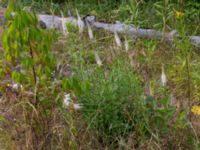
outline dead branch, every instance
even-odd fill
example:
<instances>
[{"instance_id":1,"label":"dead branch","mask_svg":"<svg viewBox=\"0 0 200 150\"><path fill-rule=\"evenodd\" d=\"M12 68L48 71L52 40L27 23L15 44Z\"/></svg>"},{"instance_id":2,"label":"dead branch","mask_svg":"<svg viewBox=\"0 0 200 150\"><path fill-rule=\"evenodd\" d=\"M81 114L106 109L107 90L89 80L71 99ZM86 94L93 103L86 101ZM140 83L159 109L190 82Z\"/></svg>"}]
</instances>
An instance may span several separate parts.
<instances>
[{"instance_id":1,"label":"dead branch","mask_svg":"<svg viewBox=\"0 0 200 150\"><path fill-rule=\"evenodd\" d=\"M90 24L93 28L99 29L103 29L110 32L115 32L123 34L130 35L136 38L143 38L160 40L162 39L168 41L174 41L174 38L179 38L179 36L175 30L172 31L168 33L164 33L153 29L146 29L138 28L132 25L127 25L123 23L119 22L115 23L115 24L100 22L96 21L96 20L95 16L87 16L82 20L85 22L85 26L86 26L86 22ZM38 17L41 23L42 22L46 27L47 28L55 28L59 30L62 30L62 20L65 24L70 23L74 25L77 26L77 19L74 17L61 18L61 17L49 15L40 15L39 13ZM188 37L193 45L200 45L200 36L190 36Z\"/></svg>"}]
</instances>

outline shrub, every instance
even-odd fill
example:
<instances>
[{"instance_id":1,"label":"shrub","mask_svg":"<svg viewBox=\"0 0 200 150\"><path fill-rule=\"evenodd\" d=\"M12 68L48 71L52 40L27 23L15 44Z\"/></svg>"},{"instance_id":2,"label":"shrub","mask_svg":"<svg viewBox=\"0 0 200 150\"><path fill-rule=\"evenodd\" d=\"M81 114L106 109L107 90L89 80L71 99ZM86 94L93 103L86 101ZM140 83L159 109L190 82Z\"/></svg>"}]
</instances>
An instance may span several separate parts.
<instances>
[{"instance_id":1,"label":"shrub","mask_svg":"<svg viewBox=\"0 0 200 150\"><path fill-rule=\"evenodd\" d=\"M96 68L92 71L87 70L85 75L79 76L79 81L80 79L82 84L81 86L77 86L78 82L67 81L68 87L73 87L71 86L82 87L81 92L77 94L80 101L83 105L83 114L89 126L90 127L95 130L100 140L105 144L109 144L113 145L115 143L121 138L126 138L133 129L136 123L142 121L143 104L142 95L142 90L140 80L130 67L129 62L123 59L119 59L114 62L105 72L103 68ZM90 75L89 72L93 72ZM88 87L84 89L83 87ZM87 85L85 83L89 86L82 86Z\"/></svg>"},{"instance_id":2,"label":"shrub","mask_svg":"<svg viewBox=\"0 0 200 150\"><path fill-rule=\"evenodd\" d=\"M4 128L10 135L15 137L20 136L24 136L20 140L24 142L25 149L48 149L53 145L48 143L51 142L58 142L53 139L59 134L55 130L53 134L52 128L55 124L52 121L55 116L57 120L57 123L63 123L62 117L59 116L59 112L57 108L58 104L58 101L62 100L58 84L52 84L52 73L55 68L56 60L52 51L52 46L54 41L53 32L39 28L36 15L23 9L11 2L8 7L6 12L7 24L3 37L4 55L5 57L2 72L2 76L12 83L13 82L21 85L21 90L17 90L14 92L9 92L6 88L8 87L1 87L2 93L14 95L16 102L11 103L12 116L17 117L16 122L6 120L4 127L8 124L9 128ZM17 130L23 130L24 126L30 127L31 131L26 128L25 133L18 132L14 135L11 134L17 127ZM6 97L7 102L12 102L12 98ZM11 142L15 143L14 146L17 147L15 139ZM14 16L10 13L14 11ZM28 139L25 135L29 134ZM19 110L21 111L19 116ZM11 147L7 148L11 150Z\"/></svg>"}]
</instances>

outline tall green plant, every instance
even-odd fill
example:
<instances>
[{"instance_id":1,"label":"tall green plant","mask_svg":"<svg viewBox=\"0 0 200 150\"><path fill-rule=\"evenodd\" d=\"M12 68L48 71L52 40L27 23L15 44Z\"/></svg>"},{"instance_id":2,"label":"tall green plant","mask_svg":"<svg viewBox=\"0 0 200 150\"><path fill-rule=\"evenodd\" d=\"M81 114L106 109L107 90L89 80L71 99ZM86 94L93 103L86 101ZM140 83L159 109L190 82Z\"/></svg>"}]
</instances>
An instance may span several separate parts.
<instances>
[{"instance_id":1,"label":"tall green plant","mask_svg":"<svg viewBox=\"0 0 200 150\"><path fill-rule=\"evenodd\" d=\"M154 25L157 27L163 28L162 29L163 31L167 31L169 28L169 26L173 16L173 6L172 2L171 4L169 0L165 0L163 1L159 1L154 4L156 10L156 14L162 21Z\"/></svg>"},{"instance_id":2,"label":"tall green plant","mask_svg":"<svg viewBox=\"0 0 200 150\"><path fill-rule=\"evenodd\" d=\"M7 22L6 29L3 36L3 42L5 61L4 59L5 64L3 65L4 69L4 73L7 78L12 80L16 83L22 84L23 88L20 94L23 95L19 100L19 105L23 105L23 114L26 118L17 118L17 122L23 123L30 127L33 141L32 140L32 145L35 149L39 149L42 147L49 147L45 144L48 142L49 138L47 140L46 136L51 137L51 141L54 137L49 136L53 134L49 130L51 125L46 122L50 122L54 114L53 111L56 109L57 103L62 98L59 92L59 88L57 84L52 84L52 74L55 67L56 60L53 54L52 50L52 46L56 36L53 36L53 32L49 32L48 30L44 30L39 27L37 17L34 13L29 12L25 9L11 2L8 6L6 14ZM29 96L25 95L27 91L34 94Z\"/></svg>"},{"instance_id":3,"label":"tall green plant","mask_svg":"<svg viewBox=\"0 0 200 150\"><path fill-rule=\"evenodd\" d=\"M51 50L52 44L54 40L52 33L39 28L37 18L35 14L31 13L26 10L14 5L12 2L7 8L6 17L8 19L7 24L7 30L5 30L3 38L4 54L7 61L7 67L11 67L15 68L9 72L14 80L17 82L25 83L26 81L32 85L36 85L37 82L41 80L49 80L52 72L55 66L55 59Z\"/></svg>"}]
</instances>

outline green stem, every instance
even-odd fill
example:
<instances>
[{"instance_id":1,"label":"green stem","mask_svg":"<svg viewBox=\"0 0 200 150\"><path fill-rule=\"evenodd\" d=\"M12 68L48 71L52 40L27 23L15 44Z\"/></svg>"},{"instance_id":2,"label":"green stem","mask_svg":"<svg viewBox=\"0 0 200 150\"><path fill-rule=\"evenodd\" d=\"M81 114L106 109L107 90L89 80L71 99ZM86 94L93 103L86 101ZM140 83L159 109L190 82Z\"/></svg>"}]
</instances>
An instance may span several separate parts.
<instances>
[{"instance_id":1,"label":"green stem","mask_svg":"<svg viewBox=\"0 0 200 150\"><path fill-rule=\"evenodd\" d=\"M37 82L37 77L34 64L32 66L32 70L34 81L35 86ZM29 42L30 54L32 60L34 61L33 48L32 48L30 40L27 42Z\"/></svg>"},{"instance_id":2,"label":"green stem","mask_svg":"<svg viewBox=\"0 0 200 150\"><path fill-rule=\"evenodd\" d=\"M188 92L187 90L188 104L190 110L191 104L191 86L190 88L191 84L191 81L190 72L189 59L187 55L186 58L186 65L187 69L186 67L187 73L187 82ZM191 122L191 116L189 112L189 119Z\"/></svg>"},{"instance_id":3,"label":"green stem","mask_svg":"<svg viewBox=\"0 0 200 150\"><path fill-rule=\"evenodd\" d=\"M37 104L37 98L38 100L37 95L37 88L36 90L37 86L37 77L35 67L33 63L32 66L32 72L34 80L35 90L36 88L35 97L35 104L37 107L38 102ZM29 39L28 41L30 50L30 55L33 62L34 60L33 49L31 43Z\"/></svg>"}]
</instances>

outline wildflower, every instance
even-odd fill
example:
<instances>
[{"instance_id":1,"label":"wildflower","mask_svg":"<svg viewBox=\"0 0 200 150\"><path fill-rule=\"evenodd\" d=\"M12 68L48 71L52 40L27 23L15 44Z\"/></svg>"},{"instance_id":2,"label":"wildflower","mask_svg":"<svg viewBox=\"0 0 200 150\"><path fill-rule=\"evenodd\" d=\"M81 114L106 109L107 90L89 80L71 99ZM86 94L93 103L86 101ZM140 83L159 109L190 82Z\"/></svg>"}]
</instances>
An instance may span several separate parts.
<instances>
[{"instance_id":1,"label":"wildflower","mask_svg":"<svg viewBox=\"0 0 200 150\"><path fill-rule=\"evenodd\" d=\"M114 34L115 40L115 44L116 42L117 47L121 47L121 41L116 31Z\"/></svg>"},{"instance_id":2,"label":"wildflower","mask_svg":"<svg viewBox=\"0 0 200 150\"><path fill-rule=\"evenodd\" d=\"M162 63L162 69L161 78L161 82L162 86L166 86L167 80L164 70L164 65Z\"/></svg>"},{"instance_id":3,"label":"wildflower","mask_svg":"<svg viewBox=\"0 0 200 150\"><path fill-rule=\"evenodd\" d=\"M125 51L128 52L129 48L129 44L127 38L125 36Z\"/></svg>"},{"instance_id":4,"label":"wildflower","mask_svg":"<svg viewBox=\"0 0 200 150\"><path fill-rule=\"evenodd\" d=\"M23 90L23 86L21 84L17 83L12 83L14 84L8 84L7 86L12 88L12 89L17 91L18 90Z\"/></svg>"},{"instance_id":5,"label":"wildflower","mask_svg":"<svg viewBox=\"0 0 200 150\"><path fill-rule=\"evenodd\" d=\"M175 15L177 19L181 19L183 17L184 13L183 12L175 11Z\"/></svg>"},{"instance_id":6,"label":"wildflower","mask_svg":"<svg viewBox=\"0 0 200 150\"><path fill-rule=\"evenodd\" d=\"M89 23L87 24L88 28L88 33L90 40L93 40L94 39L93 32Z\"/></svg>"},{"instance_id":7,"label":"wildflower","mask_svg":"<svg viewBox=\"0 0 200 150\"><path fill-rule=\"evenodd\" d=\"M79 29L79 33L82 33L84 29L84 23L81 18L78 12L78 10L76 10L77 16L77 24Z\"/></svg>"},{"instance_id":8,"label":"wildflower","mask_svg":"<svg viewBox=\"0 0 200 150\"><path fill-rule=\"evenodd\" d=\"M82 107L82 105L77 103L75 103L74 102L73 107L75 110L80 110Z\"/></svg>"},{"instance_id":9,"label":"wildflower","mask_svg":"<svg viewBox=\"0 0 200 150\"><path fill-rule=\"evenodd\" d=\"M62 27L63 34L66 36L68 33L66 25L64 20L64 16L62 12L61 13L61 17L62 15L61 19Z\"/></svg>"},{"instance_id":10,"label":"wildflower","mask_svg":"<svg viewBox=\"0 0 200 150\"><path fill-rule=\"evenodd\" d=\"M192 105L191 112L196 115L200 115L200 106L196 105L194 105L193 107Z\"/></svg>"},{"instance_id":11,"label":"wildflower","mask_svg":"<svg viewBox=\"0 0 200 150\"><path fill-rule=\"evenodd\" d=\"M19 89L19 85L18 84L14 84L13 83L12 88L16 90Z\"/></svg>"},{"instance_id":12,"label":"wildflower","mask_svg":"<svg viewBox=\"0 0 200 150\"><path fill-rule=\"evenodd\" d=\"M95 52L95 59L98 66L102 66L102 62L97 52Z\"/></svg>"},{"instance_id":13,"label":"wildflower","mask_svg":"<svg viewBox=\"0 0 200 150\"><path fill-rule=\"evenodd\" d=\"M70 10L68 10L68 16L70 16L71 18L72 15Z\"/></svg>"},{"instance_id":14,"label":"wildflower","mask_svg":"<svg viewBox=\"0 0 200 150\"><path fill-rule=\"evenodd\" d=\"M70 94L65 94L64 97L63 103L64 107L68 107L70 104L71 99Z\"/></svg>"},{"instance_id":15,"label":"wildflower","mask_svg":"<svg viewBox=\"0 0 200 150\"><path fill-rule=\"evenodd\" d=\"M75 110L78 110L82 108L82 105L77 103L73 103L71 100L70 94L65 94L64 97L63 104L65 108L71 108Z\"/></svg>"}]
</instances>

